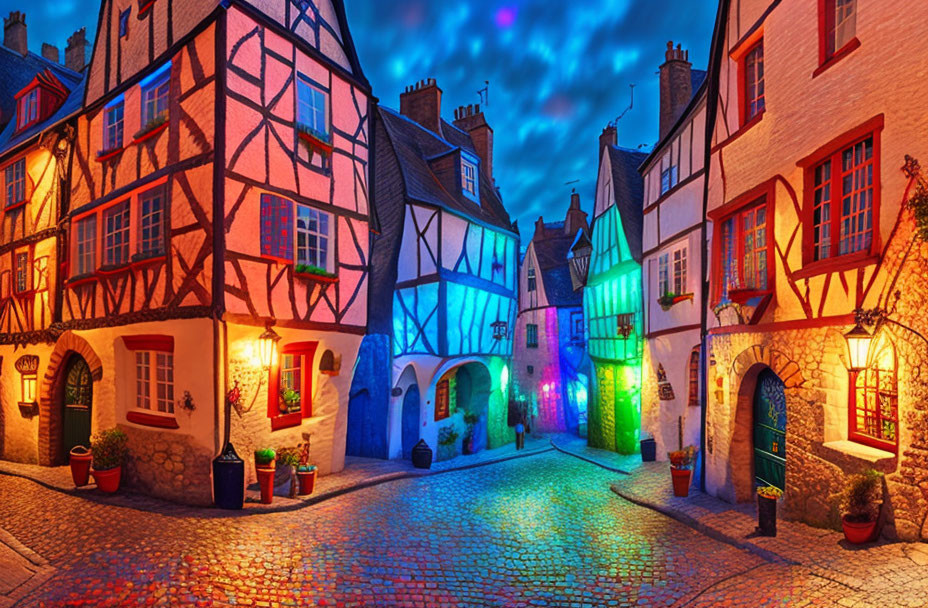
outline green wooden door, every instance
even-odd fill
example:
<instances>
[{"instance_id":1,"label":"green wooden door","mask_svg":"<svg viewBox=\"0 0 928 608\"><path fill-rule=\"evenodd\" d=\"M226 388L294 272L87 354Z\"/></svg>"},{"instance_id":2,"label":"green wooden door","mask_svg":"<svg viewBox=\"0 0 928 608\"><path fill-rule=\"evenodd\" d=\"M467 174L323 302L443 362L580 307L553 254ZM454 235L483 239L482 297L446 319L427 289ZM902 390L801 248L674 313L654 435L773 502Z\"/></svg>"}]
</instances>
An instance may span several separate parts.
<instances>
[{"instance_id":1,"label":"green wooden door","mask_svg":"<svg viewBox=\"0 0 928 608\"><path fill-rule=\"evenodd\" d=\"M90 446L91 421L92 381L89 366L81 356L73 354L69 360L65 373L65 385L63 395L63 441L64 453L67 454L75 445Z\"/></svg>"},{"instance_id":2,"label":"green wooden door","mask_svg":"<svg viewBox=\"0 0 928 608\"><path fill-rule=\"evenodd\" d=\"M783 382L777 375L767 368L758 377L754 397L754 429L753 433L754 449L754 471L756 483L760 485L772 485L784 490L786 454L786 402Z\"/></svg>"}]
</instances>

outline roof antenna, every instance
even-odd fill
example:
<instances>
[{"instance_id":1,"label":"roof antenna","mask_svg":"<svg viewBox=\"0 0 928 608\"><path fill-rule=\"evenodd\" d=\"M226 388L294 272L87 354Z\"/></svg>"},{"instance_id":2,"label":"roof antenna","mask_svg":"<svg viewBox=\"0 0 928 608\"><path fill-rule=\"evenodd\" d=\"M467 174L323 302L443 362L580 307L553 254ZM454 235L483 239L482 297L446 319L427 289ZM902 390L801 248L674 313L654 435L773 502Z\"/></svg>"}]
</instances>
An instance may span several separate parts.
<instances>
[{"instance_id":1,"label":"roof antenna","mask_svg":"<svg viewBox=\"0 0 928 608\"><path fill-rule=\"evenodd\" d=\"M480 98L480 103L485 106L489 106L489 94L488 89L489 81L485 79L485 86L477 91L478 95Z\"/></svg>"},{"instance_id":2,"label":"roof antenna","mask_svg":"<svg viewBox=\"0 0 928 608\"><path fill-rule=\"evenodd\" d=\"M634 101L634 90L635 84L630 84L630 104L609 126L617 127L619 122L629 111L633 109Z\"/></svg>"},{"instance_id":3,"label":"roof antenna","mask_svg":"<svg viewBox=\"0 0 928 608\"><path fill-rule=\"evenodd\" d=\"M569 186L569 185L578 183L581 181L578 179L573 179L575 180L568 181L564 183L565 186ZM575 188L571 188L571 193L575 192Z\"/></svg>"}]
</instances>

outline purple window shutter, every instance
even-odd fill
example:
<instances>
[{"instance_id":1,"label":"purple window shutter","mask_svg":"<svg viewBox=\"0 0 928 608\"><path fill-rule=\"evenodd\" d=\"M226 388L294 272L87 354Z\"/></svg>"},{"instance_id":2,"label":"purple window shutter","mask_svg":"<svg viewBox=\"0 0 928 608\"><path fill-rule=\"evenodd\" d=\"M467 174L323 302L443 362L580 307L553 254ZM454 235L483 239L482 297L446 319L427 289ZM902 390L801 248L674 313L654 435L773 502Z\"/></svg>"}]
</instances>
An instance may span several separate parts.
<instances>
[{"instance_id":1,"label":"purple window shutter","mask_svg":"<svg viewBox=\"0 0 928 608\"><path fill-rule=\"evenodd\" d=\"M261 250L262 255L267 255L289 260L293 260L293 242L292 233L294 222L293 216L294 210L292 201L273 195L263 194L261 198L260 211L261 215L260 228L261 232L260 236Z\"/></svg>"},{"instance_id":2,"label":"purple window shutter","mask_svg":"<svg viewBox=\"0 0 928 608\"><path fill-rule=\"evenodd\" d=\"M260 211L260 233L261 255L273 255L273 236L274 232L273 228L275 212L274 214L273 197L265 194L261 196Z\"/></svg>"},{"instance_id":3,"label":"purple window shutter","mask_svg":"<svg viewBox=\"0 0 928 608\"><path fill-rule=\"evenodd\" d=\"M294 260L293 249L293 237L292 232L294 224L294 207L293 202L287 199L280 198L280 218L278 248L279 253L278 256L289 260Z\"/></svg>"}]
</instances>

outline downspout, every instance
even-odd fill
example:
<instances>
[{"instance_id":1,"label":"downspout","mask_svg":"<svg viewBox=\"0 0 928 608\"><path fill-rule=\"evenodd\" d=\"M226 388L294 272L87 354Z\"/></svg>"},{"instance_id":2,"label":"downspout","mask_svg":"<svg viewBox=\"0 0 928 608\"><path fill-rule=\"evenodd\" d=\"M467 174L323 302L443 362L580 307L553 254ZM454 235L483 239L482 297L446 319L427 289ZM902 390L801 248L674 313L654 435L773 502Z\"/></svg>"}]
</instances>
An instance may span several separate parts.
<instances>
[{"instance_id":1,"label":"downspout","mask_svg":"<svg viewBox=\"0 0 928 608\"><path fill-rule=\"evenodd\" d=\"M701 257L701 309L700 332L700 410L700 456L699 485L701 492L706 490L706 431L708 392L708 311L709 295L708 258L710 253L707 242L707 226L708 198L712 141L718 108L719 78L725 32L730 6L730 0L720 0L710 50L708 81L706 104L706 116L704 150L704 178L702 211L700 235L702 248Z\"/></svg>"}]
</instances>

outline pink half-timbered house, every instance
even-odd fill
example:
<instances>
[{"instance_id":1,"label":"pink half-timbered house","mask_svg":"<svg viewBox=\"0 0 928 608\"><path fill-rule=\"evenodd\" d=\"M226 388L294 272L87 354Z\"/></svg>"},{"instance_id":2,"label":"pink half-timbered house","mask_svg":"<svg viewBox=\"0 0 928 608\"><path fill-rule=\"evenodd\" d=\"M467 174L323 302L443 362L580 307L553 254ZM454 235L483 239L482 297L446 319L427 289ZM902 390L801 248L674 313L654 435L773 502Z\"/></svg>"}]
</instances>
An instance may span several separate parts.
<instances>
[{"instance_id":1,"label":"pink half-timbered house","mask_svg":"<svg viewBox=\"0 0 928 608\"><path fill-rule=\"evenodd\" d=\"M210 503L209 462L229 438L249 465L253 448L295 445L311 435L313 459L323 474L342 468L349 378L365 326L368 235L367 187L369 87L356 58L341 1L104 0L87 84L84 114L79 121L63 253L62 336L45 362L41 414L60 428L60 387L75 367L90 370L79 390L87 394L92 431L117 425L129 434L129 481L140 490L188 502ZM258 338L269 329L279 341L267 362L258 357ZM61 460L60 437L49 437L42 462Z\"/></svg>"}]
</instances>

